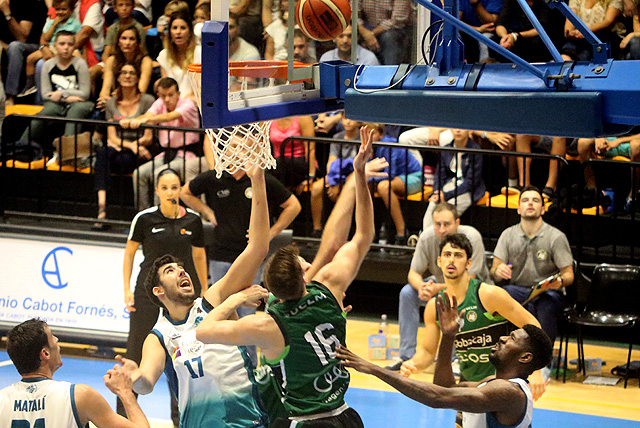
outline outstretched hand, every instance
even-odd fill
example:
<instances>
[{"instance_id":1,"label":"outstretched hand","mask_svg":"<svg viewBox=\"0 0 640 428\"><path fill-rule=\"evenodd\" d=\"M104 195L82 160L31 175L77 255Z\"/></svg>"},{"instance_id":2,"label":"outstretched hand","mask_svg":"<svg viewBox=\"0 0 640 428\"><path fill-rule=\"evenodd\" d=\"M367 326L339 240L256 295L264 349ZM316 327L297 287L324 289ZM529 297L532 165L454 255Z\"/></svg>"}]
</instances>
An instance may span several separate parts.
<instances>
[{"instance_id":1,"label":"outstretched hand","mask_svg":"<svg viewBox=\"0 0 640 428\"><path fill-rule=\"evenodd\" d=\"M458 315L458 306L456 296L452 294L451 301L447 292L444 290L442 295L438 295L436 303L436 307L439 323L443 336L453 336L458 332L461 327L459 321L462 314Z\"/></svg>"},{"instance_id":2,"label":"outstretched hand","mask_svg":"<svg viewBox=\"0 0 640 428\"><path fill-rule=\"evenodd\" d=\"M121 365L123 369L129 373L131 373L138 369L138 364L134 361L130 359L128 359L119 354L115 356L115 360Z\"/></svg>"},{"instance_id":3,"label":"outstretched hand","mask_svg":"<svg viewBox=\"0 0 640 428\"><path fill-rule=\"evenodd\" d=\"M336 349L336 355L341 361L345 367L350 367L362 373L368 374L372 374L377 366L365 360L352 352L344 346L338 346Z\"/></svg>"},{"instance_id":4,"label":"outstretched hand","mask_svg":"<svg viewBox=\"0 0 640 428\"><path fill-rule=\"evenodd\" d=\"M365 173L365 168L366 164L372 156L373 152L372 144L373 138L373 130L365 127L361 127L360 130L361 144L358 153L354 159L353 164L354 170L363 174Z\"/></svg>"},{"instance_id":5,"label":"outstretched hand","mask_svg":"<svg viewBox=\"0 0 640 428\"><path fill-rule=\"evenodd\" d=\"M365 168L365 175L367 179L374 178L384 178L388 177L388 173L383 170L389 167L388 161L384 158L375 158L366 163Z\"/></svg>"}]
</instances>

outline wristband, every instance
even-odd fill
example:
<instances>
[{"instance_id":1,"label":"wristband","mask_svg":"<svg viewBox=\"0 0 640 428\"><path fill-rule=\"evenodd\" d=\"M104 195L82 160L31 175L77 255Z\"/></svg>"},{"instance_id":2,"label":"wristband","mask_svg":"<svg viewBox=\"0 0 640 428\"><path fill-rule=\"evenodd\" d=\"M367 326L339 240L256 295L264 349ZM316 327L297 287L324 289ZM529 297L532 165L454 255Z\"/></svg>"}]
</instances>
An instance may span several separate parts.
<instances>
[{"instance_id":1,"label":"wristband","mask_svg":"<svg viewBox=\"0 0 640 428\"><path fill-rule=\"evenodd\" d=\"M512 35L514 39L514 43L517 42L518 37L518 33L514 32L510 33L511 37Z\"/></svg>"},{"instance_id":2,"label":"wristband","mask_svg":"<svg viewBox=\"0 0 640 428\"><path fill-rule=\"evenodd\" d=\"M5 14L5 19L8 23L12 18L12 15L11 14L7 14L6 16Z\"/></svg>"},{"instance_id":3,"label":"wristband","mask_svg":"<svg viewBox=\"0 0 640 428\"><path fill-rule=\"evenodd\" d=\"M492 272L493 276L496 276L497 274L497 267L493 269Z\"/></svg>"}]
</instances>

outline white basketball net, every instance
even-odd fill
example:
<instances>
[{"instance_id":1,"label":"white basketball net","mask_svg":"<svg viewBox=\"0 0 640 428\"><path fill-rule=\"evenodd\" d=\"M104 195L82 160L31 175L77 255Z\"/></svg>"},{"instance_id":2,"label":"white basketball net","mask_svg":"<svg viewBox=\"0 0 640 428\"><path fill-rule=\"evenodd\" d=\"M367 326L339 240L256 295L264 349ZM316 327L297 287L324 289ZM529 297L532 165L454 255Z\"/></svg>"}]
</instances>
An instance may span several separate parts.
<instances>
[{"instance_id":1,"label":"white basketball net","mask_svg":"<svg viewBox=\"0 0 640 428\"><path fill-rule=\"evenodd\" d=\"M214 168L219 179L224 171L233 174L239 170L247 171L255 166L262 169L275 169L276 161L271 153L271 146L269 136L269 132L271 121L265 121L216 129L205 129L206 133L209 138L214 158ZM201 103L201 72L189 70L188 73L200 112L202 112Z\"/></svg>"}]
</instances>

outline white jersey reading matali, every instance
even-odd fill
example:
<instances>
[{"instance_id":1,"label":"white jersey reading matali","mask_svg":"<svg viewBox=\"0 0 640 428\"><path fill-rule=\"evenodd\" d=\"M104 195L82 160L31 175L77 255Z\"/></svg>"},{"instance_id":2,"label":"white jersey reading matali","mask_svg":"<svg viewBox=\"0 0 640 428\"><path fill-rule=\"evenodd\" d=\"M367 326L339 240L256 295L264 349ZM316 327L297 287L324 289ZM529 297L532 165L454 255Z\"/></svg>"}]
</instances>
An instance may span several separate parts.
<instances>
[{"instance_id":1,"label":"white jersey reading matali","mask_svg":"<svg viewBox=\"0 0 640 428\"><path fill-rule=\"evenodd\" d=\"M75 385L68 382L56 381L46 378L28 378L0 390L0 428L83 428L78 418L75 402L74 393Z\"/></svg>"},{"instance_id":2,"label":"white jersey reading matali","mask_svg":"<svg viewBox=\"0 0 640 428\"><path fill-rule=\"evenodd\" d=\"M499 423L491 413L473 413L463 412L463 421L462 426L465 428L527 428L531 427L533 404L533 399L530 386L528 385L527 381L520 378L512 378L508 381L518 384L525 394L527 399L526 403L526 407L520 420L517 424L510 426L506 426ZM489 382L484 382L477 386L480 388L484 386Z\"/></svg>"},{"instance_id":3,"label":"white jersey reading matali","mask_svg":"<svg viewBox=\"0 0 640 428\"><path fill-rule=\"evenodd\" d=\"M204 344L195 338L196 327L213 307L205 300L198 297L185 320L172 321L164 309L152 331L158 338L166 351L165 367L164 371L172 391L178 399L180 414L180 428L221 427L250 428L264 426L266 417L258 405L258 393L253 376L251 361L244 347L215 344Z\"/></svg>"}]
</instances>

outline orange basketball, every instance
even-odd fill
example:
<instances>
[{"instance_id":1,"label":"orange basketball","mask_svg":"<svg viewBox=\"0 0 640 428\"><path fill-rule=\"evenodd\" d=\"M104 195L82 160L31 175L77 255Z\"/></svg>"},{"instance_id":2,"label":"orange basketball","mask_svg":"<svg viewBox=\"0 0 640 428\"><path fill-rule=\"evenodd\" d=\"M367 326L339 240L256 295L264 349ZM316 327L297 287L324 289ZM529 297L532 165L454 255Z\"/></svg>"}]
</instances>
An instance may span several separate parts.
<instances>
[{"instance_id":1,"label":"orange basketball","mask_svg":"<svg viewBox=\"0 0 640 428\"><path fill-rule=\"evenodd\" d=\"M326 41L335 39L350 24L351 14L351 7L348 0L299 0L296 5L296 11L295 13L296 23L305 34L312 39L320 41Z\"/></svg>"}]
</instances>

